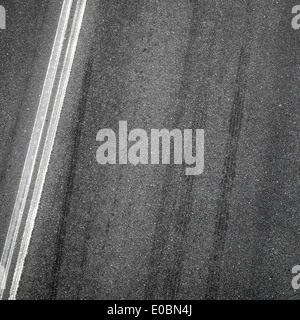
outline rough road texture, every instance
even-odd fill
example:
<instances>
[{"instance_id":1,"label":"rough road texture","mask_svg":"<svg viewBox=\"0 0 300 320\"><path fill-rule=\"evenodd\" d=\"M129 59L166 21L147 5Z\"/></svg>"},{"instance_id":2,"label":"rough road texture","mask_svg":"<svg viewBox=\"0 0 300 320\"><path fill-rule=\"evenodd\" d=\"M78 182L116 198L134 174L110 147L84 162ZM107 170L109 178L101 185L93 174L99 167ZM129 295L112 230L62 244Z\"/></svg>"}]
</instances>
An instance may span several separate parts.
<instances>
[{"instance_id":1,"label":"rough road texture","mask_svg":"<svg viewBox=\"0 0 300 320\"><path fill-rule=\"evenodd\" d=\"M159 1L111 0L90 2L73 73L40 209L19 292L19 299L274 299L299 297L291 287L291 269L300 260L299 233L299 97L300 33L291 28L291 8L296 4L292 1L258 0L192 0L163 0ZM185 176L185 166L147 165L99 165L96 161L96 133L103 128L111 128L117 132L119 120L128 121L129 129L142 128L148 131L152 128L205 128L205 172L199 176Z\"/></svg>"}]
</instances>

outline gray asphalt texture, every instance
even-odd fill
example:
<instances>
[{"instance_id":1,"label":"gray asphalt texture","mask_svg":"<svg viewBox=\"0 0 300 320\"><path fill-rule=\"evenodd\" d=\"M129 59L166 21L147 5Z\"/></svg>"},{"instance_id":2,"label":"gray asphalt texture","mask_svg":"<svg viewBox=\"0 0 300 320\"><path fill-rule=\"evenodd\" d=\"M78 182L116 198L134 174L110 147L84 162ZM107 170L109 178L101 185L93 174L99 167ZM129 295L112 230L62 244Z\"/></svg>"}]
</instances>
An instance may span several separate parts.
<instances>
[{"instance_id":1,"label":"gray asphalt texture","mask_svg":"<svg viewBox=\"0 0 300 320\"><path fill-rule=\"evenodd\" d=\"M89 1L63 111L37 219L18 294L19 299L297 299L300 295L291 287L292 267L300 263L299 160L299 99L300 33L291 27L293 1L261 0L214 0L166 0L156 1L120 0L98 1ZM171 165L99 165L96 160L97 143L96 134L101 128L110 128L117 132L120 120L127 121L129 129L196 128L205 129L205 171L199 176L185 176L185 166ZM1 212L1 216L8 216L9 212ZM15 76L8 82L13 86ZM30 62L24 62L30 71Z\"/></svg>"},{"instance_id":2,"label":"gray asphalt texture","mask_svg":"<svg viewBox=\"0 0 300 320\"><path fill-rule=\"evenodd\" d=\"M51 24L47 18L47 12L53 11L48 5L48 1L43 2L30 0L31 1L1 1L1 5L6 8L6 30L0 30L0 148L0 215L1 219L0 230L0 248L1 252L5 239L8 225L19 182L37 107L39 97L43 82L43 75L47 66L46 62L52 49L48 44L49 40L53 41L54 34Z\"/></svg>"}]
</instances>

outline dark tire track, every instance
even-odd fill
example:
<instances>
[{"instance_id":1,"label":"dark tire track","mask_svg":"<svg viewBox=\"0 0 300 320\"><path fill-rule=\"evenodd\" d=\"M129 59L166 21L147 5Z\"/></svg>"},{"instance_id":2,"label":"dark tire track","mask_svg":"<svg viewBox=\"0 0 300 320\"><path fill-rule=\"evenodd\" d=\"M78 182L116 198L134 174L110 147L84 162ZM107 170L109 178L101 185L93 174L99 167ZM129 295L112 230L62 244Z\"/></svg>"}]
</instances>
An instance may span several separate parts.
<instances>
[{"instance_id":1,"label":"dark tire track","mask_svg":"<svg viewBox=\"0 0 300 320\"><path fill-rule=\"evenodd\" d=\"M221 265L223 260L229 220L229 214L230 198L236 173L236 165L240 134L242 126L243 114L247 90L247 73L249 65L250 55L250 51L251 29L249 16L251 11L250 3L248 1L247 6L247 18L245 26L246 30L243 44L241 48L238 68L236 80L236 91L235 93L229 121L229 134L228 141L226 145L222 178L220 184L220 196L218 200L215 228L213 239L212 254L211 254L205 299L210 300L214 300L218 298L222 269Z\"/></svg>"},{"instance_id":2,"label":"dark tire track","mask_svg":"<svg viewBox=\"0 0 300 320\"><path fill-rule=\"evenodd\" d=\"M166 172L162 196L160 202L160 210L158 211L155 226L155 232L149 265L149 272L145 292L145 299L157 299L158 296L166 300L172 300L176 298L180 289L180 285L186 252L185 245L186 244L188 227L191 219L193 203L193 198L192 193L194 185L195 177L185 175L185 164L179 169L174 166L169 166ZM174 122L174 127L187 127L183 124L189 121L184 117L191 117L191 128L196 129L205 128L207 108L207 92L209 85L209 74L213 55L211 54L216 44L216 31L217 27L214 28L210 37L211 41L207 53L205 70L204 83L200 84L197 90L197 100L191 105L189 105L192 81L191 76L194 66L193 62L198 48L194 45L199 34L199 25L201 22L203 12L199 1L192 1L193 5L193 10L187 52L185 57L182 82L178 94L178 105ZM158 279L160 275L163 277L162 283L161 294L159 288L160 284ZM170 244L171 231L173 233L172 240L172 244ZM168 244L173 248L168 249ZM210 7L206 10L210 11Z\"/></svg>"},{"instance_id":3,"label":"dark tire track","mask_svg":"<svg viewBox=\"0 0 300 320\"><path fill-rule=\"evenodd\" d=\"M72 195L73 189L76 173L76 168L78 160L81 136L87 103L88 95L89 91L92 72L93 60L93 56L91 55L87 63L82 86L82 92L81 99L79 102L79 108L77 125L75 130L74 137L75 137L74 146L72 152L71 162L69 170L65 196L59 225L57 234L55 256L55 260L52 273L51 296L51 300L55 300L57 298L59 281L59 275L62 263L64 251L64 245L66 234L66 232L70 210L70 206L72 199Z\"/></svg>"}]
</instances>

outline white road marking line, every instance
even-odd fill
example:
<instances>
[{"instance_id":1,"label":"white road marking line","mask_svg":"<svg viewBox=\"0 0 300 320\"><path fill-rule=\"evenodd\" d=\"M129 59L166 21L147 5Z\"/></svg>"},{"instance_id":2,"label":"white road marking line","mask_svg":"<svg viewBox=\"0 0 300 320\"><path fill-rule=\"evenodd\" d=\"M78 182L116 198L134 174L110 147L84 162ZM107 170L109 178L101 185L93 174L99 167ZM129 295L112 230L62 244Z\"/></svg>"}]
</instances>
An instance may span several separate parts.
<instances>
[{"instance_id":1,"label":"white road marking line","mask_svg":"<svg viewBox=\"0 0 300 320\"><path fill-rule=\"evenodd\" d=\"M16 198L12 215L0 263L0 298L1 300L6 286L7 278L10 269L11 263L17 240L27 198L30 186L42 135L50 100L63 46L65 36L69 20L73 0L64 0L62 7L55 38L44 83L42 92L29 145Z\"/></svg>"},{"instance_id":2,"label":"white road marking line","mask_svg":"<svg viewBox=\"0 0 300 320\"><path fill-rule=\"evenodd\" d=\"M24 231L16 266L10 293L9 300L15 300L25 260L27 253L39 205L51 155L62 108L67 88L73 63L81 27L87 0L78 0L67 49L65 56L64 63L57 92L49 126L41 160L36 180L30 207Z\"/></svg>"}]
</instances>

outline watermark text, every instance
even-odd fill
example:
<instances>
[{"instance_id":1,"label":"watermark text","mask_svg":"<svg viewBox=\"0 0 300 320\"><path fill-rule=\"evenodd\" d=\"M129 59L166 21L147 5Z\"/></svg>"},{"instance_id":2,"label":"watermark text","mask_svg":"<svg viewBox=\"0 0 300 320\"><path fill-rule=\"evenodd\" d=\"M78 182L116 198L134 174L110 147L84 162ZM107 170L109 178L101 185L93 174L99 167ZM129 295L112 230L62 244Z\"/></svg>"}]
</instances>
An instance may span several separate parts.
<instances>
[{"instance_id":1,"label":"watermark text","mask_svg":"<svg viewBox=\"0 0 300 320\"><path fill-rule=\"evenodd\" d=\"M114 131L110 129L102 129L97 134L96 141L103 142L97 150L96 155L97 162L100 164L117 164L117 159L119 164L127 164L128 162L134 165L141 164L149 164L149 157L151 164L170 164L181 165L183 164L189 166L185 169L186 175L200 175L204 169L204 129L195 129L195 137L192 129L184 129L182 135L182 131L178 129L174 129L170 131L166 129L151 129L151 137L149 138L147 132L142 129L137 129L131 130L128 135L127 125L127 121L120 121L118 139L119 144L118 149L118 158L117 155L117 137ZM128 148L128 144L132 145Z\"/></svg>"}]
</instances>

